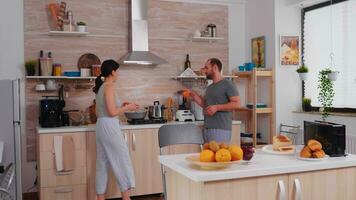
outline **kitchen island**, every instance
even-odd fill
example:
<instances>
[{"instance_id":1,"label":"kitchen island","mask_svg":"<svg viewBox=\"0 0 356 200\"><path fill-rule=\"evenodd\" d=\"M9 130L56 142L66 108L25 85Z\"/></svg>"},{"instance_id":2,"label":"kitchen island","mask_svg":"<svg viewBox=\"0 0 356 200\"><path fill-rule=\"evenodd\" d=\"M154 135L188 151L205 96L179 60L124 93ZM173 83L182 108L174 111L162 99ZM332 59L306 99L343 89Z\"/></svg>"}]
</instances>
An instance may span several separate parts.
<instances>
[{"instance_id":1,"label":"kitchen island","mask_svg":"<svg viewBox=\"0 0 356 200\"><path fill-rule=\"evenodd\" d=\"M234 164L227 168L218 170L202 170L189 164L185 159L190 154L169 155L159 156L159 162L166 167L167 194L168 200L179 200L183 199L188 200L231 200L235 199L262 200L273 200L277 199L284 200L356 200L356 155L348 155L347 157L329 158L322 161L310 161L300 160L294 155L287 156L267 154L258 149L255 155L249 163L243 162L239 164Z\"/></svg>"}]
</instances>

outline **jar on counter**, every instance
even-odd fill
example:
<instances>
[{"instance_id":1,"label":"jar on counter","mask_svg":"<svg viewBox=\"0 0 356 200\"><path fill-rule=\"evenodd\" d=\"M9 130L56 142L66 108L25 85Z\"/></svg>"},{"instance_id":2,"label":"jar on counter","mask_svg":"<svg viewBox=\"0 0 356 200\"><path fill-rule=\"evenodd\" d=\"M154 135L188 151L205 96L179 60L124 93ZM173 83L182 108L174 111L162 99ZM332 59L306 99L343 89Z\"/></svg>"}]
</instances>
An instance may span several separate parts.
<instances>
[{"instance_id":1,"label":"jar on counter","mask_svg":"<svg viewBox=\"0 0 356 200\"><path fill-rule=\"evenodd\" d=\"M52 65L53 61L52 58L40 58L41 70L41 75L44 76L51 76L52 74Z\"/></svg>"},{"instance_id":2,"label":"jar on counter","mask_svg":"<svg viewBox=\"0 0 356 200\"><path fill-rule=\"evenodd\" d=\"M56 76L61 76L62 72L60 71L62 71L61 68L62 68L61 64L57 63L53 64L53 75Z\"/></svg>"},{"instance_id":3,"label":"jar on counter","mask_svg":"<svg viewBox=\"0 0 356 200\"><path fill-rule=\"evenodd\" d=\"M207 29L209 33L210 37L216 37L217 36L216 29L216 25L214 24L209 24L208 26L207 24Z\"/></svg>"}]
</instances>

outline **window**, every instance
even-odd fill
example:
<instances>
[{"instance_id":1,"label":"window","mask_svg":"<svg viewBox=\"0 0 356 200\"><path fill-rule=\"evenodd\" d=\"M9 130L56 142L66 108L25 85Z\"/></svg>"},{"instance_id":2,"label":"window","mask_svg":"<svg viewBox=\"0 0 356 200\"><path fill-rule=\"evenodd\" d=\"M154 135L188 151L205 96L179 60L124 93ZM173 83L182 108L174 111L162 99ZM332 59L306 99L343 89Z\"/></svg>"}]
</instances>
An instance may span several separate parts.
<instances>
[{"instance_id":1,"label":"window","mask_svg":"<svg viewBox=\"0 0 356 200\"><path fill-rule=\"evenodd\" d=\"M311 98L313 108L322 106L318 100L318 74L320 70L330 67L331 62L330 53L333 52L333 61L335 64L335 69L340 72L338 79L334 83L334 89L335 93L333 105L334 108L356 108L356 1L354 0L340 2L340 0L332 5L328 2L304 9L302 30L303 38L303 52L304 64L309 67L309 76L305 83L305 96Z\"/></svg>"}]
</instances>

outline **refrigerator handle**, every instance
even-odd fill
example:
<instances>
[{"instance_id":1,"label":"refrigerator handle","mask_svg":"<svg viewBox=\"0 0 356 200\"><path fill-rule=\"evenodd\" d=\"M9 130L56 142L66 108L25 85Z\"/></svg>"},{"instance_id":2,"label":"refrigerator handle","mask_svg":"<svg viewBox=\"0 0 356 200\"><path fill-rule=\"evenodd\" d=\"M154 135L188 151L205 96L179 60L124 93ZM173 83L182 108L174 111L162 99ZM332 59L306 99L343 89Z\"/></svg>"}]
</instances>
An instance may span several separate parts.
<instances>
[{"instance_id":1,"label":"refrigerator handle","mask_svg":"<svg viewBox=\"0 0 356 200\"><path fill-rule=\"evenodd\" d=\"M14 119L14 123L20 124L21 119L20 112L20 107L21 109L20 102L21 104L20 95L20 79L17 79L12 81L13 89L13 101Z\"/></svg>"}]
</instances>

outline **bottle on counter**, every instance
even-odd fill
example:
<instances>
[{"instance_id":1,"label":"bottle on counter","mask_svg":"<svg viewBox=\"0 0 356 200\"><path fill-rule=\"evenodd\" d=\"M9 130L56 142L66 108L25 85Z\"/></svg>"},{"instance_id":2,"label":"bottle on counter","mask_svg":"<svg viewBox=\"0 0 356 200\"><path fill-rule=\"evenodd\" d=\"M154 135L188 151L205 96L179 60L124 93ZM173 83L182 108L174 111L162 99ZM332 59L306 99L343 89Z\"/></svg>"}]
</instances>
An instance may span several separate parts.
<instances>
[{"instance_id":1,"label":"bottle on counter","mask_svg":"<svg viewBox=\"0 0 356 200\"><path fill-rule=\"evenodd\" d=\"M40 53L38 61L38 76L42 76L41 67L41 59L43 58L44 54L43 50L40 50Z\"/></svg>"},{"instance_id":2,"label":"bottle on counter","mask_svg":"<svg viewBox=\"0 0 356 200\"><path fill-rule=\"evenodd\" d=\"M186 60L184 66L184 70L188 69L186 68L191 68L191 63L189 59L189 54L186 55Z\"/></svg>"},{"instance_id":3,"label":"bottle on counter","mask_svg":"<svg viewBox=\"0 0 356 200\"><path fill-rule=\"evenodd\" d=\"M56 76L61 76L61 64L57 63L56 63L54 64L53 65L53 75Z\"/></svg>"}]
</instances>

